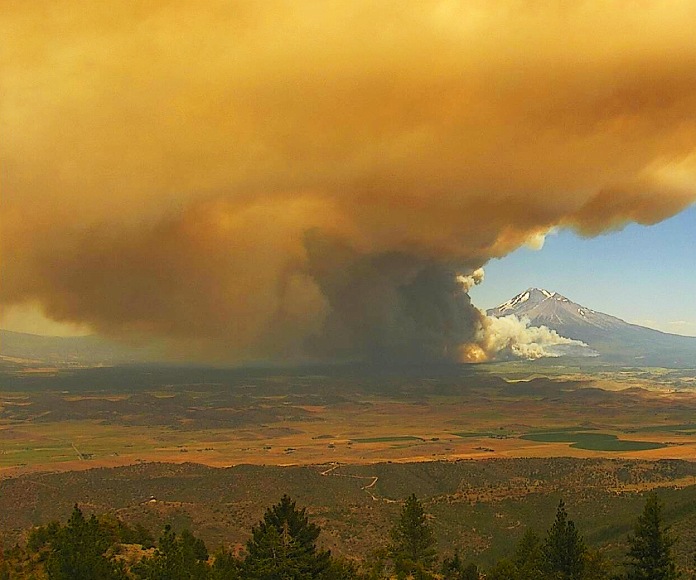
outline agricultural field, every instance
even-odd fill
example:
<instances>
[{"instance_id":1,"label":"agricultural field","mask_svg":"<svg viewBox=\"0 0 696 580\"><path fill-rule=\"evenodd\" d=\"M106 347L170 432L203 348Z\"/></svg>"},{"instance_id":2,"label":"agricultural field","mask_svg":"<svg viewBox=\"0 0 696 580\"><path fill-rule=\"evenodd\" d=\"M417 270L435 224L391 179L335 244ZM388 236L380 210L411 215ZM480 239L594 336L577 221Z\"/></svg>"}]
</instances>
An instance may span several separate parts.
<instances>
[{"instance_id":1,"label":"agricultural field","mask_svg":"<svg viewBox=\"0 0 696 580\"><path fill-rule=\"evenodd\" d=\"M593 431L585 432L580 432L567 430L560 432L551 432L531 433L523 435L519 438L526 440L543 442L562 443L570 443L570 447L580 449L599 451L639 451L666 448L666 444L653 442L619 439L618 436L605 433L598 433Z\"/></svg>"},{"instance_id":2,"label":"agricultural field","mask_svg":"<svg viewBox=\"0 0 696 580\"><path fill-rule=\"evenodd\" d=\"M347 368L286 370L280 371L130 367L95 369L4 369L0 394L0 477L41 470L66 470L116 466L150 462L192 462L219 467L243 464L270 465L309 465L330 462L366 464L388 461L420 461L502 457L618 457L652 459L696 459L696 400L689 371L651 369L585 370L547 365L506 364L422 369L417 372Z\"/></svg>"}]
</instances>

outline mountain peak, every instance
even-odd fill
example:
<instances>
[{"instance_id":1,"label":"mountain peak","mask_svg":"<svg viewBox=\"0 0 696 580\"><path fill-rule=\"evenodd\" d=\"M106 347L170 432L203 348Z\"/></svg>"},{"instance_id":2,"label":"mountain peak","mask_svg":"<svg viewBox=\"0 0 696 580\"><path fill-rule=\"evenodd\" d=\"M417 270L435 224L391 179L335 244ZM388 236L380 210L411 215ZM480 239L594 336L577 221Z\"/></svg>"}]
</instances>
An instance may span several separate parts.
<instances>
[{"instance_id":1,"label":"mountain peak","mask_svg":"<svg viewBox=\"0 0 696 580\"><path fill-rule=\"evenodd\" d=\"M539 296L542 300L551 299L563 302L571 302L568 298L555 291L550 291L542 288L532 287L534 288L529 288L524 292L528 292L532 296Z\"/></svg>"},{"instance_id":2,"label":"mountain peak","mask_svg":"<svg viewBox=\"0 0 696 580\"><path fill-rule=\"evenodd\" d=\"M557 292L535 287L531 287L526 290L518 294L511 299L501 304L493 310L495 316L502 316L506 314L517 314L519 309L524 305L525 310L532 308L548 300L573 304L571 301Z\"/></svg>"},{"instance_id":3,"label":"mountain peak","mask_svg":"<svg viewBox=\"0 0 696 580\"><path fill-rule=\"evenodd\" d=\"M613 316L595 311L572 301L557 292L535 287L530 287L497 307L487 311L488 316L501 317L512 315L529 320L532 326L545 326L568 338L582 341L605 356L620 360L639 361L643 364L654 364L658 366L693 366L696 355L696 338L666 334L652 329L630 324Z\"/></svg>"},{"instance_id":4,"label":"mountain peak","mask_svg":"<svg viewBox=\"0 0 696 580\"><path fill-rule=\"evenodd\" d=\"M490 311L489 314L498 317L513 314L521 317L526 316L533 323L545 324L554 323L573 323L581 321L605 328L617 322L623 322L618 319L597 312L574 302L557 292L535 287L531 287Z\"/></svg>"}]
</instances>

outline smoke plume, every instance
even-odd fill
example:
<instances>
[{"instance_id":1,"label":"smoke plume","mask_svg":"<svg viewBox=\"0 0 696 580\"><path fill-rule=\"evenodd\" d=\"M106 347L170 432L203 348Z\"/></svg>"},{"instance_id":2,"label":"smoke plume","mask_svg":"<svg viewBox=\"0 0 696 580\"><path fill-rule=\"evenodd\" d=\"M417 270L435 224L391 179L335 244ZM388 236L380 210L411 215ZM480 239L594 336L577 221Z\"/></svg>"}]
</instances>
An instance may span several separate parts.
<instances>
[{"instance_id":1,"label":"smoke plume","mask_svg":"<svg viewBox=\"0 0 696 580\"><path fill-rule=\"evenodd\" d=\"M0 55L2 206L2 305L35 304L52 320L84 325L106 336L160 338L191 357L227 360L329 357L427 360L459 357L473 342L488 353L487 323L464 292L478 268L524 244L538 245L552 228L572 228L588 237L633 222L650 225L678 212L696 200L696 4L689 1L630 3L626 2L410 1L396 3L212 0L204 5L188 0L99 3L76 0L7 1L0 17L4 49Z\"/></svg>"},{"instance_id":2,"label":"smoke plume","mask_svg":"<svg viewBox=\"0 0 696 580\"><path fill-rule=\"evenodd\" d=\"M477 362L503 357L520 358L531 360L546 357L557 357L570 354L577 356L594 356L598 354L581 341L575 340L560 336L556 331L544 326L537 327L531 326L528 318L521 319L514 315L509 315L499 318L486 316L482 321L480 333L477 340L463 347L463 360Z\"/></svg>"}]
</instances>

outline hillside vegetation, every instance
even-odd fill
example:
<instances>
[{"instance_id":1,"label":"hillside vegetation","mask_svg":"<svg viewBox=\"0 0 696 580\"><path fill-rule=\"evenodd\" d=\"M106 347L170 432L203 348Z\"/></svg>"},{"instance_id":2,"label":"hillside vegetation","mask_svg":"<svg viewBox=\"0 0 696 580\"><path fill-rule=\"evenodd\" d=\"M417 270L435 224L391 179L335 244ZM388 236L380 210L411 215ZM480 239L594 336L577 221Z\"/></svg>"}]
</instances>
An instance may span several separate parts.
<instances>
[{"instance_id":1,"label":"hillside vegetation","mask_svg":"<svg viewBox=\"0 0 696 580\"><path fill-rule=\"evenodd\" d=\"M7 546L23 539L30 527L67 518L76 502L88 513L109 513L133 525L139 524L155 533L168 523L178 531L188 528L213 547L222 545L235 549L244 545L255 522L260 518L271 497L282 491L297 499L323 529L321 544L340 556L359 557L371 551L387 535L404 499L414 492L428 511L439 551L457 547L462 556L487 566L504 556L511 542L519 541L527 527L542 532L549 524L558 501L563 498L590 546L606 545L609 552L617 555L648 491L656 490L666 503L665 519L682 538L675 548L676 557L685 565L696 546L696 463L681 461L583 460L568 458L469 461L273 467L245 465L222 469L192 464L145 464L120 468L28 475L1 481L0 510L5 516L0 522Z\"/></svg>"},{"instance_id":2,"label":"hillside vegetation","mask_svg":"<svg viewBox=\"0 0 696 580\"><path fill-rule=\"evenodd\" d=\"M650 493L625 542L622 557L608 544L589 547L562 499L558 503L554 520L542 534L524 522L524 532L514 549L507 542L504 556L486 568L461 556L461 546L449 544L445 556L438 549L434 531L434 518L414 493L405 498L386 535L376 541L370 550L349 558L337 556L317 543L322 528L312 521L306 508L299 508L287 494L278 503L267 508L261 519L252 528L245 545L231 549L221 546L212 556L205 542L187 527L177 532L170 523L165 524L157 542L142 524L130 525L122 519L108 514L85 516L76 503L66 524L56 521L31 529L25 545L0 552L0 577L6 580L25 578L45 578L52 580L354 580L405 579L434 580L477 580L481 577L496 580L677 580L683 572L696 575L695 560L679 565L672 550L679 539L664 522L664 505L656 493Z\"/></svg>"}]
</instances>

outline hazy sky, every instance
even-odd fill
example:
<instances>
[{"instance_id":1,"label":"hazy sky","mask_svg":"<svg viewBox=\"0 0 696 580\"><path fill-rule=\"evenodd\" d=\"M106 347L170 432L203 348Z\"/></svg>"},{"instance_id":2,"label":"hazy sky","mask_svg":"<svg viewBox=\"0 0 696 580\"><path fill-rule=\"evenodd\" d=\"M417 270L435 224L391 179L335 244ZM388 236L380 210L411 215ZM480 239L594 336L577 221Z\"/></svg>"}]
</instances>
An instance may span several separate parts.
<instances>
[{"instance_id":1,"label":"hazy sky","mask_svg":"<svg viewBox=\"0 0 696 580\"><path fill-rule=\"evenodd\" d=\"M693 325L690 211L651 229L696 201L696 2L684 0L646 2L482 0L342 1L162 0L104 3L81 0L7 0L0 15L0 125L2 305L7 327L30 321L35 330L53 331L38 316L125 340L155 338L194 357L237 361L264 358L395 356L455 357L459 347L478 339L481 317L457 288L453 273L466 275L484 265L488 279L474 297L485 307L531 285L552 287L578 301L635 321L653 319L662 327L681 320ZM515 250L557 229L541 252Z\"/></svg>"}]
</instances>

